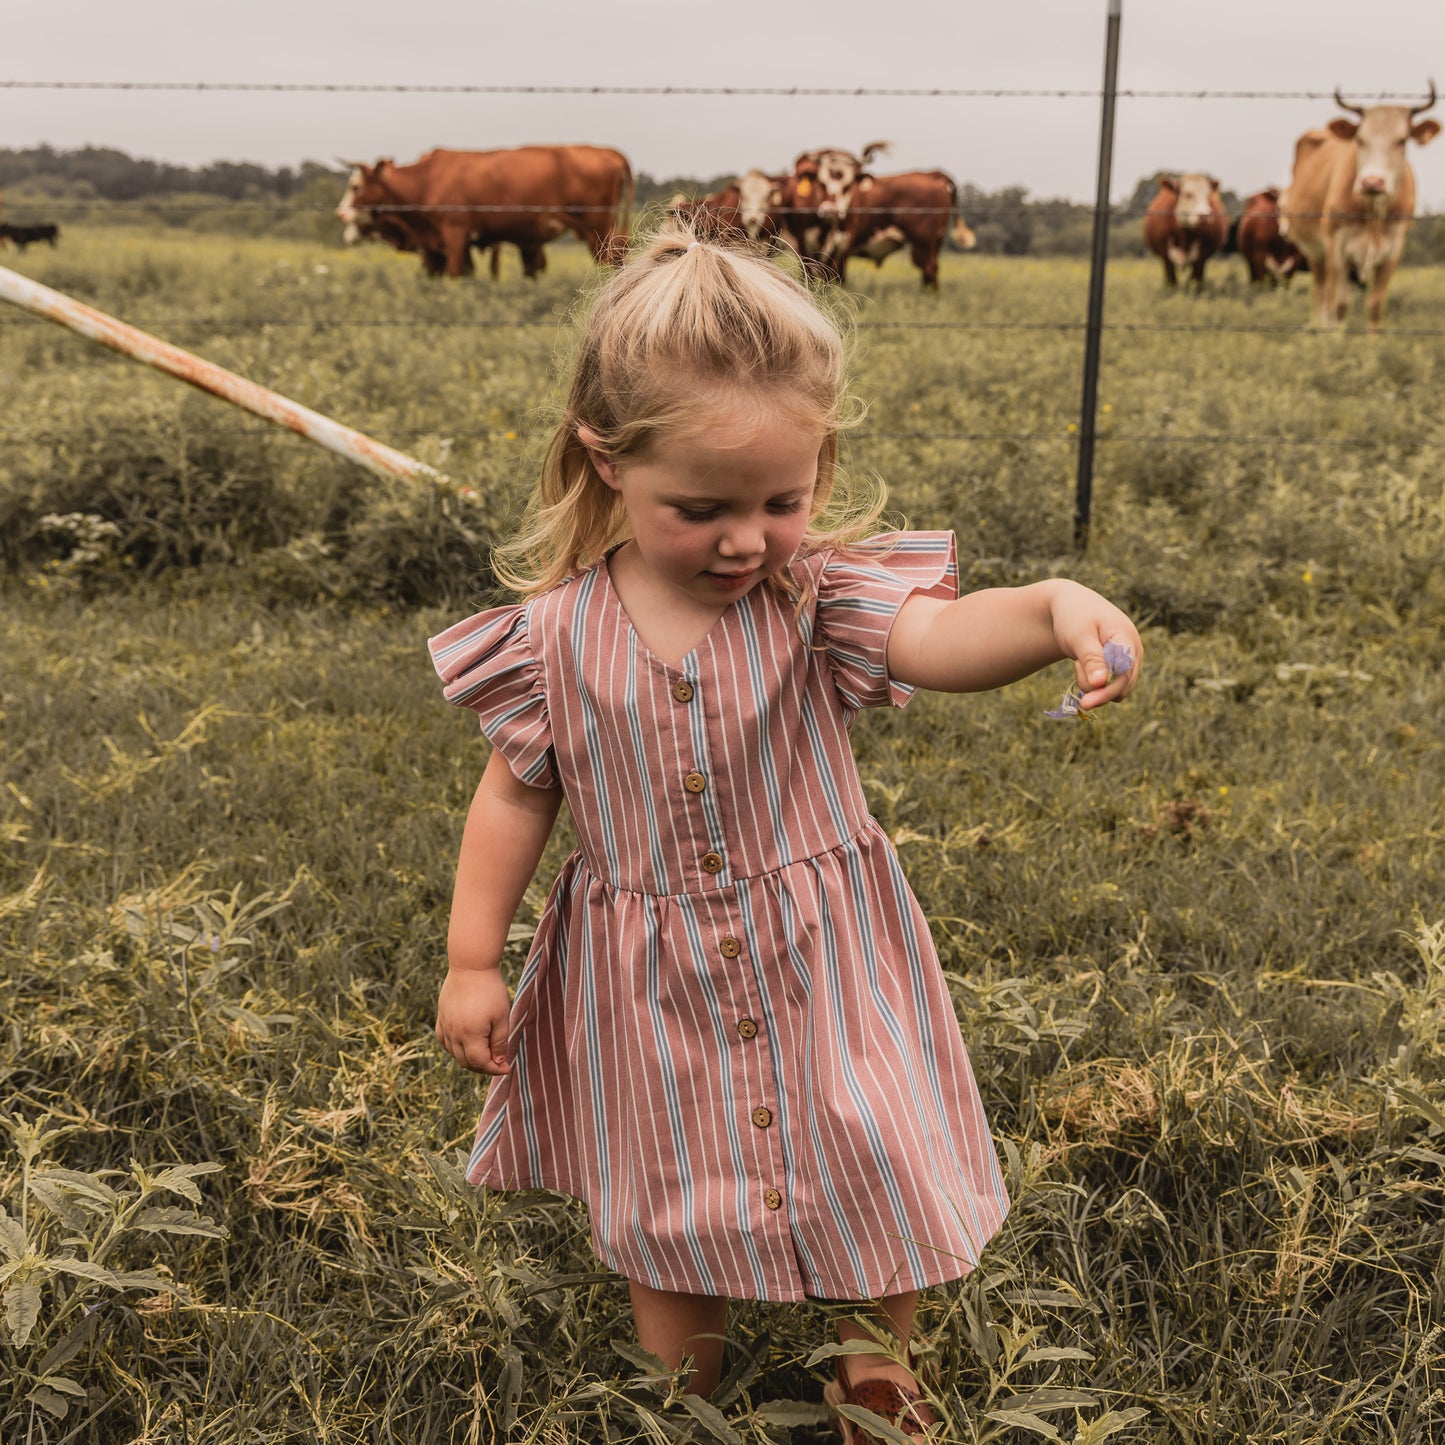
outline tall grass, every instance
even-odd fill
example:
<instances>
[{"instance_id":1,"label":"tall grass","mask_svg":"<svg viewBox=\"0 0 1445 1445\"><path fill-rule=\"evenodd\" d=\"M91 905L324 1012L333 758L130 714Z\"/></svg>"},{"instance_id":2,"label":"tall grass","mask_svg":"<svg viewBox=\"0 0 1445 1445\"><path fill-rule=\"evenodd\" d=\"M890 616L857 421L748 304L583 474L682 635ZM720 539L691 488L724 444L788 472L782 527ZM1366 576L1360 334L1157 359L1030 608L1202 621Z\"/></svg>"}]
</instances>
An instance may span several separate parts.
<instances>
[{"instance_id":1,"label":"tall grass","mask_svg":"<svg viewBox=\"0 0 1445 1445\"><path fill-rule=\"evenodd\" d=\"M485 547L522 495L541 428L553 331L498 323L556 318L586 273L565 249L540 283L428 284L408 258L265 241L79 234L24 268L440 465L477 495L394 490L52 329L8 318L0 330L0 512L8 570L0 615L0 1115L0 1438L28 1442L822 1441L829 1305L738 1305L731 1315L727 1381L708 1411L633 1346L624 1283L597 1267L578 1205L546 1196L476 1195L458 1173L482 1093L430 1040L455 845L485 745L439 697L422 641L487 593ZM1081 317L1084 269L1075 263L948 258L941 299L922 297L901 263L856 275L870 422L848 464L882 473L913 524L955 526L970 586L1070 571L1135 609L1148 626L1146 684L1093 726L1044 722L1060 676L862 719L855 740L866 787L930 918L1017 1204L978 1272L927 1299L920 1321L937 1406L955 1440L1427 1441L1444 1428L1441 1293L1445 982L1442 360L1437 341L1401 332L1445 325L1445 275L1401 272L1382 338L1305 332L1303 293L1248 298L1219 273L1205 298L1162 298L1150 267L1119 262L1108 282L1114 322L1269 326L1250 335L1115 331L1106 340L1097 518L1089 555L1069 553L1078 333L886 329L894 320L1055 321ZM572 839L563 822L521 913L529 923ZM1141 440L1187 435L1306 438L1327 445ZM1039 437L959 444L953 432Z\"/></svg>"}]
</instances>

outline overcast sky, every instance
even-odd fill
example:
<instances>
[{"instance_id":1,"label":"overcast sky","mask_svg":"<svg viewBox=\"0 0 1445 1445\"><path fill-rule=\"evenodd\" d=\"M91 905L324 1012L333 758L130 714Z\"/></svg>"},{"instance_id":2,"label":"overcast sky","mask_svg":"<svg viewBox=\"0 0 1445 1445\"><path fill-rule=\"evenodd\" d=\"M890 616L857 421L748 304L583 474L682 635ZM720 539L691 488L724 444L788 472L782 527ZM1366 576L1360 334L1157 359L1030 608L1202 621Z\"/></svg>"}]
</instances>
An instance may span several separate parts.
<instances>
[{"instance_id":1,"label":"overcast sky","mask_svg":"<svg viewBox=\"0 0 1445 1445\"><path fill-rule=\"evenodd\" d=\"M486 84L1100 88L1107 0L926 0L926 4L798 0L506 0L345 0L127 0L50 0L7 7L0 80ZM886 169L941 168L989 190L1020 183L1034 196L1092 199L1098 134L1098 99L853 97L527 96L0 90L0 146L107 144L141 156L193 165L223 158L277 165L342 157L410 159L434 145L477 149L531 142L586 141L616 146L653 176L787 169L800 149L893 141ZM1120 88L1408 91L1422 96L1429 75L1445 85L1445 0L1123 0ZM1118 105L1113 196L1125 198L1139 177L1159 169L1208 169L1239 194L1286 181L1295 137L1336 113L1331 101L1122 99ZM1445 139L1411 152L1423 209L1445 210Z\"/></svg>"}]
</instances>

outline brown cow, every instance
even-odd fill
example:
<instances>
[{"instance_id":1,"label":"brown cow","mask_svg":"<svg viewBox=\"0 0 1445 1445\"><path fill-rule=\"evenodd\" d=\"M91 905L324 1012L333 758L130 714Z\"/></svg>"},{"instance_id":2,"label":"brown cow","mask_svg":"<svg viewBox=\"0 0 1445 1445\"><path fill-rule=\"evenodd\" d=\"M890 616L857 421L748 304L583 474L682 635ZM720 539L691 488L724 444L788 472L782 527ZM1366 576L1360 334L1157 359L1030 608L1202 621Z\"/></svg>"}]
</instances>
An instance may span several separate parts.
<instances>
[{"instance_id":1,"label":"brown cow","mask_svg":"<svg viewBox=\"0 0 1445 1445\"><path fill-rule=\"evenodd\" d=\"M511 150L479 151L432 150L410 165L398 166L388 159L354 168L337 213L352 241L371 231L403 249L419 250L429 271L437 254L447 276L471 274L471 246L487 249L505 242L518 245L529 268L537 261L542 246L569 230L578 234L597 260L611 262L620 257L635 183L627 159L616 150L579 145L523 147Z\"/></svg>"},{"instance_id":2,"label":"brown cow","mask_svg":"<svg viewBox=\"0 0 1445 1445\"><path fill-rule=\"evenodd\" d=\"M836 259L841 279L846 279L847 261L858 256L874 260L879 267L887 256L906 245L910 247L912 260L921 272L923 286L937 291L939 256L957 208L957 188L952 178L940 170L876 176L861 174L856 181L844 227L845 242ZM973 233L959 216L950 228L954 243L968 250L977 244Z\"/></svg>"},{"instance_id":3,"label":"brown cow","mask_svg":"<svg viewBox=\"0 0 1445 1445\"><path fill-rule=\"evenodd\" d=\"M727 240L776 241L778 228L773 206L787 177L769 175L754 167L720 190L696 200L678 194L669 205L670 213L690 222L702 232Z\"/></svg>"},{"instance_id":4,"label":"brown cow","mask_svg":"<svg viewBox=\"0 0 1445 1445\"><path fill-rule=\"evenodd\" d=\"M1295 245L1280 233L1280 192L1271 186L1249 196L1232 232L1234 247L1245 260L1252 284L1274 287L1282 283L1287 286L1296 272L1309 270L1308 261Z\"/></svg>"},{"instance_id":5,"label":"brown cow","mask_svg":"<svg viewBox=\"0 0 1445 1445\"><path fill-rule=\"evenodd\" d=\"M1313 311L1316 324L1327 328L1343 323L1350 303L1345 283L1352 269L1368 289L1367 310L1370 331L1379 331L1386 291L1404 246L1416 199L1415 177L1405 155L1407 140L1426 145L1441 131L1439 121L1415 117L1435 104L1436 92L1432 81L1428 100L1417 106L1376 105L1366 108L1348 104L1336 89L1335 102L1360 118L1356 121L1336 117L1323 129L1306 132L1296 144L1293 175L1285 204L1281 230L1308 258L1313 280Z\"/></svg>"},{"instance_id":6,"label":"brown cow","mask_svg":"<svg viewBox=\"0 0 1445 1445\"><path fill-rule=\"evenodd\" d=\"M1219 196L1219 180L1201 173L1161 174L1158 191L1148 207L1142 224L1146 246L1161 258L1167 287L1177 285L1177 267L1189 266L1194 287L1202 287L1206 261L1224 246L1229 227L1228 218Z\"/></svg>"},{"instance_id":7,"label":"brown cow","mask_svg":"<svg viewBox=\"0 0 1445 1445\"><path fill-rule=\"evenodd\" d=\"M840 281L839 257L846 244L845 224L854 188L867 163L888 149L888 142L874 142L865 147L861 157L836 148L803 152L795 160L793 174L777 187L772 204L780 233L802 260L805 276Z\"/></svg>"}]
</instances>

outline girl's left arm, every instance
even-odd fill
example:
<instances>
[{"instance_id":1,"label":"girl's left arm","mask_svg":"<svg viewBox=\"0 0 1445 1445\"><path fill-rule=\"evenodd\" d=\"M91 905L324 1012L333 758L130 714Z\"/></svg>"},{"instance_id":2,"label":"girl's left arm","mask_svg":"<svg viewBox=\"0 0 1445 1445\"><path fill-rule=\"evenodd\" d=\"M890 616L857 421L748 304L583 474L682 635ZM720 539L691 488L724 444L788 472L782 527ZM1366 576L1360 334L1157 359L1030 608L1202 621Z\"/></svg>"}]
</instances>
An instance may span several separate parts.
<instances>
[{"instance_id":1,"label":"girl's left arm","mask_svg":"<svg viewBox=\"0 0 1445 1445\"><path fill-rule=\"evenodd\" d=\"M947 602L914 593L900 607L888 639L888 666L891 677L905 684L946 692L982 691L1005 685L1064 658L1073 658L1084 711L1127 695L1139 674L1143 648L1136 629L1125 613L1091 589L1064 579L1051 579L1017 588L984 589ZM1109 640L1129 647L1135 663L1129 672L1110 680L1102 650Z\"/></svg>"}]
</instances>

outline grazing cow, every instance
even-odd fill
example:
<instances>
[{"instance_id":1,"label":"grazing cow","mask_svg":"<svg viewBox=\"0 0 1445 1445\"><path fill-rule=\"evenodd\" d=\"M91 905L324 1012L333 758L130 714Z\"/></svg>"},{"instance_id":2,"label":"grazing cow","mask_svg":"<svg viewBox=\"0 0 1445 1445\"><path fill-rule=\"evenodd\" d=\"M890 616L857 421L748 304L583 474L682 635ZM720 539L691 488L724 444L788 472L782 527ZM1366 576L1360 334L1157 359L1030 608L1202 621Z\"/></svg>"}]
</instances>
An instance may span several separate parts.
<instances>
[{"instance_id":1,"label":"grazing cow","mask_svg":"<svg viewBox=\"0 0 1445 1445\"><path fill-rule=\"evenodd\" d=\"M7 241L13 242L22 253L29 244L46 242L53 248L57 243L59 235L59 226L50 222L31 225L16 225L3 222L0 226L0 242Z\"/></svg>"},{"instance_id":2,"label":"grazing cow","mask_svg":"<svg viewBox=\"0 0 1445 1445\"><path fill-rule=\"evenodd\" d=\"M1143 224L1146 247L1161 258L1167 287L1177 285L1177 267L1191 267L1191 278L1196 289L1202 286L1206 261L1224 246L1230 225L1219 195L1219 180L1201 173L1161 174L1158 191L1148 207Z\"/></svg>"},{"instance_id":3,"label":"grazing cow","mask_svg":"<svg viewBox=\"0 0 1445 1445\"><path fill-rule=\"evenodd\" d=\"M940 170L877 176L862 173L856 180L843 230L844 241L835 258L841 279L846 279L847 261L858 256L874 260L879 267L888 254L909 245L913 262L920 269L923 286L937 291L939 256L957 208L957 188L952 178ZM959 216L950 228L955 245L970 250L977 244L973 233Z\"/></svg>"},{"instance_id":4,"label":"grazing cow","mask_svg":"<svg viewBox=\"0 0 1445 1445\"><path fill-rule=\"evenodd\" d=\"M1233 247L1245 260L1252 284L1274 287L1282 283L1287 286L1296 271L1309 271L1308 261L1295 245L1280 233L1280 192L1272 187L1252 194L1245 202L1242 214L1231 229Z\"/></svg>"},{"instance_id":5,"label":"grazing cow","mask_svg":"<svg viewBox=\"0 0 1445 1445\"><path fill-rule=\"evenodd\" d=\"M1387 286L1402 253L1416 200L1415 178L1405 155L1408 140L1427 145L1441 130L1438 120L1415 118L1435 104L1436 90L1432 80L1428 100L1417 106L1378 105L1365 108L1347 103L1336 89L1335 102L1360 119L1335 118L1323 129L1307 131L1296 144L1293 174L1281 224L1282 233L1308 257L1312 275L1314 321L1325 328L1343 323L1350 304L1345 282L1353 269L1368 290L1367 313L1370 331L1379 331Z\"/></svg>"},{"instance_id":6,"label":"grazing cow","mask_svg":"<svg viewBox=\"0 0 1445 1445\"><path fill-rule=\"evenodd\" d=\"M776 188L772 203L780 233L801 258L806 276L836 281L842 279L838 259L846 243L844 228L856 183L870 160L889 149L887 142L874 142L865 147L861 157L839 149L805 151L796 158L792 175Z\"/></svg>"},{"instance_id":7,"label":"grazing cow","mask_svg":"<svg viewBox=\"0 0 1445 1445\"><path fill-rule=\"evenodd\" d=\"M569 230L578 235L599 262L619 260L635 186L630 166L621 152L591 145L521 147L513 150L475 151L432 150L410 165L398 166L389 159L354 167L337 213L350 243L371 232L401 249L419 251L429 272L439 256L444 274L455 277L472 273L471 246L486 250L504 242L519 246L529 275L540 269L541 246Z\"/></svg>"}]
</instances>

